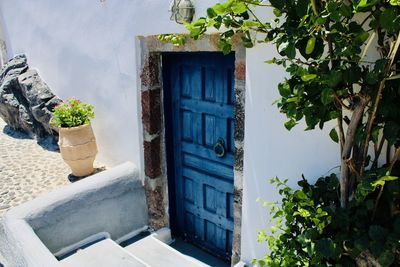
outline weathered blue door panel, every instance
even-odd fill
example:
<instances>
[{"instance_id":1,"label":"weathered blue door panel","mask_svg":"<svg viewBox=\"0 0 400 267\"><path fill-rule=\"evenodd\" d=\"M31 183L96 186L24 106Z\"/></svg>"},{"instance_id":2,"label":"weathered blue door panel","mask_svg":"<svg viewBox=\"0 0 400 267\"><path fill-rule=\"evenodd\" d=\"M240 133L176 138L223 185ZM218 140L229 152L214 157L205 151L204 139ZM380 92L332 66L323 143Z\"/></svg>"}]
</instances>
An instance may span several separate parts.
<instances>
[{"instance_id":1,"label":"weathered blue door panel","mask_svg":"<svg viewBox=\"0 0 400 267\"><path fill-rule=\"evenodd\" d=\"M182 236L191 242L227 259L231 256L233 224L233 178L234 144L233 138L234 126L234 55L225 56L220 53L169 53L163 55L163 78L165 99L166 131L168 162L169 185L171 222L174 232Z\"/></svg>"}]
</instances>

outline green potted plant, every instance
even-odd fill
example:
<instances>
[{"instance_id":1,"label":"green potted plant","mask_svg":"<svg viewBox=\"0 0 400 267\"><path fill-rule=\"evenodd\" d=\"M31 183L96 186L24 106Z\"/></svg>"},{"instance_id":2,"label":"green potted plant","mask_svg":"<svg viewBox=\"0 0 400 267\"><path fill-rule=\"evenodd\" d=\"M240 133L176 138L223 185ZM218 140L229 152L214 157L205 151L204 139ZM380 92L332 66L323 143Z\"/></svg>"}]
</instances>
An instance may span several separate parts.
<instances>
[{"instance_id":1,"label":"green potted plant","mask_svg":"<svg viewBox=\"0 0 400 267\"><path fill-rule=\"evenodd\" d=\"M71 98L66 102L55 107L54 111L54 115L51 121L52 125L58 127L59 131L59 146L62 157L72 170L72 174L79 177L91 175L94 171L93 165L97 152L97 147L95 137L91 125L91 121L94 117L94 107L89 104L83 103L75 98Z\"/></svg>"}]
</instances>

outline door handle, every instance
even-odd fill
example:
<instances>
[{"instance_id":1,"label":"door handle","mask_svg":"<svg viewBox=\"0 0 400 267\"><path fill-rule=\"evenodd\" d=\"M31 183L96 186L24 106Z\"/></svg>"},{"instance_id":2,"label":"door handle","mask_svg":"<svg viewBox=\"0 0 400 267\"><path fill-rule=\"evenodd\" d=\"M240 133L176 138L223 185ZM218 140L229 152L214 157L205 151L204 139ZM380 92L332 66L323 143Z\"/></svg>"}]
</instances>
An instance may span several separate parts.
<instances>
[{"instance_id":1,"label":"door handle","mask_svg":"<svg viewBox=\"0 0 400 267\"><path fill-rule=\"evenodd\" d=\"M216 143L215 142L214 149L215 155L219 158L221 158L225 156L225 146L224 148L225 142L223 138L219 138Z\"/></svg>"}]
</instances>

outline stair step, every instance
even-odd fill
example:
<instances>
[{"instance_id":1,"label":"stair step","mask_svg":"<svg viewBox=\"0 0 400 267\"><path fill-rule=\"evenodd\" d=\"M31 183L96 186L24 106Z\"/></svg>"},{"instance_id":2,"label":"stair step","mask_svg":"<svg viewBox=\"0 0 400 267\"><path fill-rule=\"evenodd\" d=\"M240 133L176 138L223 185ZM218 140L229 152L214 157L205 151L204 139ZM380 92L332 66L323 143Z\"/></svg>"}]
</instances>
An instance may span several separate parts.
<instances>
[{"instance_id":1,"label":"stair step","mask_svg":"<svg viewBox=\"0 0 400 267\"><path fill-rule=\"evenodd\" d=\"M152 267L204 267L209 266L200 262L177 251L171 247L159 240L153 236L148 236L124 248L128 251L128 252L147 264Z\"/></svg>"},{"instance_id":2,"label":"stair step","mask_svg":"<svg viewBox=\"0 0 400 267\"><path fill-rule=\"evenodd\" d=\"M90 246L84 249L80 250L76 253L60 261L61 266L66 267L76 267L80 266L89 267L147 267L149 266L139 259L121 247L116 243L110 239L105 239Z\"/></svg>"}]
</instances>

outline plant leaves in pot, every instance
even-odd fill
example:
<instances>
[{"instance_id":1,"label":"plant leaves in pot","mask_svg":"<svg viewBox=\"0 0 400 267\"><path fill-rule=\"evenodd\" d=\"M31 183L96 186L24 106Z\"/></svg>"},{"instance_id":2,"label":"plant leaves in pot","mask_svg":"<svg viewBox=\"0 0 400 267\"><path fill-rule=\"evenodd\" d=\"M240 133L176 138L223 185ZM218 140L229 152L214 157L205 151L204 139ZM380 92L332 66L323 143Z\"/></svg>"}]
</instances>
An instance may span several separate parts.
<instances>
[{"instance_id":1,"label":"plant leaves in pot","mask_svg":"<svg viewBox=\"0 0 400 267\"><path fill-rule=\"evenodd\" d=\"M66 102L55 107L54 111L54 115L51 121L51 124L59 128L59 144L61 156L71 169L73 175L79 177L88 176L94 172L93 164L97 153L97 149L96 140L91 125L91 121L94 117L94 107L89 104L83 103L75 98L71 98Z\"/></svg>"}]
</instances>

